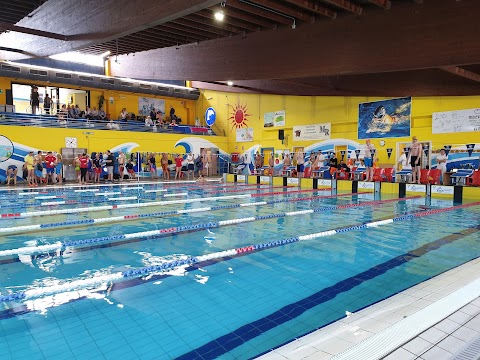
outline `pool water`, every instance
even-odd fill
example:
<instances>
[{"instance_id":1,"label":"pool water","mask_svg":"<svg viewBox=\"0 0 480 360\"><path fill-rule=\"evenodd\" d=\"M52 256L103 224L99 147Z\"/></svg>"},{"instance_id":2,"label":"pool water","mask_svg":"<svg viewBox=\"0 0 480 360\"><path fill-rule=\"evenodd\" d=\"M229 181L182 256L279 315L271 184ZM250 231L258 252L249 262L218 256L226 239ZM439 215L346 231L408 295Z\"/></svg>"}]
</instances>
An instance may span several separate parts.
<instances>
[{"instance_id":1,"label":"pool water","mask_svg":"<svg viewBox=\"0 0 480 360\"><path fill-rule=\"evenodd\" d=\"M116 241L95 242L51 252L0 257L0 296L43 288L54 289L57 285L237 248L337 229L337 233L286 244L281 244L177 267L173 269L75 289L0 304L0 359L249 359L343 317L346 311L354 312L445 271L480 256L480 206L459 207L436 213L430 210L453 206L450 201L435 201L427 206L424 198L394 199L375 199L373 194L348 195L327 198L329 190L294 192L297 188L273 189L263 186L210 185L206 186L156 184L125 191L111 197L136 196L135 200L119 201L84 193L74 193L72 189L43 189L41 196L60 195L69 200L91 201L87 204L43 205L43 210L59 210L115 204L189 200L165 205L75 213L1 219L0 228L189 209L220 208L189 213L147 217L116 222L45 228L33 231L0 235L0 255L2 250L126 234L252 217L263 217L258 220L206 229L202 227L178 233ZM41 205L30 195L27 200L16 192L1 192L2 213L38 211ZM414 214L428 214L370 227L350 228L357 225ZM285 200L274 203L222 208L227 205L266 202ZM282 216L286 213L319 208L318 212ZM164 198L164 194L185 194L189 195ZM232 195L248 195L238 199L224 198ZM98 191L111 191L120 187L102 188ZM144 193L148 190L168 190L156 193Z\"/></svg>"}]
</instances>

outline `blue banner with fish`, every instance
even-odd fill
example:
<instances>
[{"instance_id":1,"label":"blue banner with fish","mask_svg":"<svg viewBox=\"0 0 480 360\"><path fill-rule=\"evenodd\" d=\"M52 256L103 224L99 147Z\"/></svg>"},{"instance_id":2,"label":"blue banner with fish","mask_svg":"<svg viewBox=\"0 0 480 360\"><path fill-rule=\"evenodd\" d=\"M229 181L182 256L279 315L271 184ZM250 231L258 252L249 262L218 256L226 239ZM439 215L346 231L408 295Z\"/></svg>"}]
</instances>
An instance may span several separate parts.
<instances>
[{"instance_id":1,"label":"blue banner with fish","mask_svg":"<svg viewBox=\"0 0 480 360\"><path fill-rule=\"evenodd\" d=\"M411 111L412 97L399 98L363 103L359 103L358 135L358 139L383 138L410 137L411 115Z\"/></svg>"}]
</instances>

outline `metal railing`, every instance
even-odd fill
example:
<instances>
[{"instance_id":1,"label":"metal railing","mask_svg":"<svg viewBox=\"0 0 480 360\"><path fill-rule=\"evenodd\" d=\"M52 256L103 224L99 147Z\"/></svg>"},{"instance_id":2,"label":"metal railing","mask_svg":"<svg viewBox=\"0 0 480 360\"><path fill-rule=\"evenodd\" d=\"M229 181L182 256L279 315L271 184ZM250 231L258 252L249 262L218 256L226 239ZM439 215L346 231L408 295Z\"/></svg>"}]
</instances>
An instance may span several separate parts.
<instances>
[{"instance_id":1,"label":"metal railing","mask_svg":"<svg viewBox=\"0 0 480 360\"><path fill-rule=\"evenodd\" d=\"M197 126L181 125L171 126L167 125L161 126L146 126L144 121L136 120L125 121L115 120L93 120L82 118L75 119L69 118L65 118L49 115L37 115L18 113L0 112L0 125L23 126L27 126L51 128L61 128L92 129L101 130L126 131L163 133L200 135L209 136L216 136L216 134L211 128L203 126Z\"/></svg>"}]
</instances>

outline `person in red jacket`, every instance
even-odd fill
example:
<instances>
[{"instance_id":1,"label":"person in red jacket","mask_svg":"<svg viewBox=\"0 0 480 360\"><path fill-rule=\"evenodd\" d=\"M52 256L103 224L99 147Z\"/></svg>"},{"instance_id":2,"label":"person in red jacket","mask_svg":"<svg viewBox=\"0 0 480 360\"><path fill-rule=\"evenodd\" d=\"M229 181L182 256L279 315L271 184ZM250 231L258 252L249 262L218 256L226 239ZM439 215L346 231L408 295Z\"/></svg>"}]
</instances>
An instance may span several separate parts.
<instances>
[{"instance_id":1,"label":"person in red jacket","mask_svg":"<svg viewBox=\"0 0 480 360\"><path fill-rule=\"evenodd\" d=\"M178 153L175 159L176 171L175 175L175 179L177 179L178 178L180 180L182 174L181 169L182 169L183 157L179 154Z\"/></svg>"},{"instance_id":2,"label":"person in red jacket","mask_svg":"<svg viewBox=\"0 0 480 360\"><path fill-rule=\"evenodd\" d=\"M86 184L86 176L88 168L88 157L85 152L84 154L83 152L82 156L79 157L80 169L81 174L80 179L80 184Z\"/></svg>"},{"instance_id":3,"label":"person in red jacket","mask_svg":"<svg viewBox=\"0 0 480 360\"><path fill-rule=\"evenodd\" d=\"M55 169L57 164L57 160L56 156L53 155L51 151L48 151L46 156L44 160L45 162L46 171L47 175L47 185L49 185L50 184L49 179L50 179L52 186L54 183Z\"/></svg>"}]
</instances>

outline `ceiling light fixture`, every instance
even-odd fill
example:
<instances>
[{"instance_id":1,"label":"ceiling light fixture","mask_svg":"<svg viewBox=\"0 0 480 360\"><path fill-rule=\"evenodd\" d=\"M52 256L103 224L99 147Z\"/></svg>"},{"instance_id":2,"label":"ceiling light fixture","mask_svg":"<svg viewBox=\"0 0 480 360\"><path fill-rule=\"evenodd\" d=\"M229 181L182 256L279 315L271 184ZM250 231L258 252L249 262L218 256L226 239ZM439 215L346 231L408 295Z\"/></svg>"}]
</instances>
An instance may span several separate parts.
<instances>
[{"instance_id":1,"label":"ceiling light fixture","mask_svg":"<svg viewBox=\"0 0 480 360\"><path fill-rule=\"evenodd\" d=\"M233 86L233 81L228 81L227 84L229 86Z\"/></svg>"},{"instance_id":2,"label":"ceiling light fixture","mask_svg":"<svg viewBox=\"0 0 480 360\"><path fill-rule=\"evenodd\" d=\"M102 57L102 58L106 57L111 54L111 51L107 51L105 52L101 54L100 53L100 57Z\"/></svg>"},{"instance_id":3,"label":"ceiling light fixture","mask_svg":"<svg viewBox=\"0 0 480 360\"><path fill-rule=\"evenodd\" d=\"M222 7L214 13L214 16L215 20L219 21L223 21L225 16L223 9L224 7L225 9L225 1L224 1L220 3L220 7Z\"/></svg>"},{"instance_id":4,"label":"ceiling light fixture","mask_svg":"<svg viewBox=\"0 0 480 360\"><path fill-rule=\"evenodd\" d=\"M224 19L224 14L223 10L217 10L219 11L215 12L214 16L217 21L223 21Z\"/></svg>"}]
</instances>

